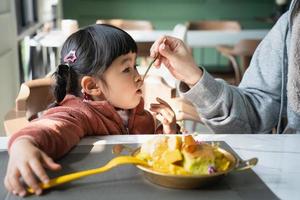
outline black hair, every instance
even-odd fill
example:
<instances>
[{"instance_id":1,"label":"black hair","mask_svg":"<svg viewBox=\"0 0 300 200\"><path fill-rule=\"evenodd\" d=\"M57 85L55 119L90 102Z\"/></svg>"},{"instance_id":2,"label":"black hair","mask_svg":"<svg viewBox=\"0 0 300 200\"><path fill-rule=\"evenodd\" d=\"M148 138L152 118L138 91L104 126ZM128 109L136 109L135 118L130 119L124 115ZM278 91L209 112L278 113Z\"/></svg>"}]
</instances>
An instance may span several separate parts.
<instances>
[{"instance_id":1,"label":"black hair","mask_svg":"<svg viewBox=\"0 0 300 200\"><path fill-rule=\"evenodd\" d=\"M61 102L67 94L72 94L76 96L80 96L80 89L79 84L82 77L86 75L91 76L101 76L117 57L124 55L130 52L135 53L137 52L137 45L130 35L121 29L110 25L102 24L94 24L96 25L91 25L79 30L68 37L63 46L61 52L61 64L58 66L56 71L53 75L55 79L54 94L57 103ZM65 62L64 59L71 51L75 52L76 60L69 61Z\"/></svg>"}]
</instances>

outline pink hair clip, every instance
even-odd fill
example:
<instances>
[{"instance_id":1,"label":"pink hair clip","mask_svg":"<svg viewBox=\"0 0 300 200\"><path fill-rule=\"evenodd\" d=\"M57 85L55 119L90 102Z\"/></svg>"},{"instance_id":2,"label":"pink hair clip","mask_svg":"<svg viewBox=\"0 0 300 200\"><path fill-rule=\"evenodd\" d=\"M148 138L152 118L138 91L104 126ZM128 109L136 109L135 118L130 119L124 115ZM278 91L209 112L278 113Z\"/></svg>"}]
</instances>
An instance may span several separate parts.
<instances>
[{"instance_id":1,"label":"pink hair clip","mask_svg":"<svg viewBox=\"0 0 300 200\"><path fill-rule=\"evenodd\" d=\"M64 63L70 64L68 63L73 63L77 60L76 53L75 55L76 51L75 50L71 50L64 58Z\"/></svg>"}]
</instances>

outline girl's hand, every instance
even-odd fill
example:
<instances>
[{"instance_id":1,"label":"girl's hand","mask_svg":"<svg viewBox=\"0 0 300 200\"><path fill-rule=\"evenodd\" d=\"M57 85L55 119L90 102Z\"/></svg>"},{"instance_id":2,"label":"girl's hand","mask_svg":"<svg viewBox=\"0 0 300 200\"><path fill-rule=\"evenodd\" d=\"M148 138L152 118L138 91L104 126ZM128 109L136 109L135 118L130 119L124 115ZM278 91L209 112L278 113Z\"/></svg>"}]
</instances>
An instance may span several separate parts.
<instances>
[{"instance_id":1,"label":"girl's hand","mask_svg":"<svg viewBox=\"0 0 300 200\"><path fill-rule=\"evenodd\" d=\"M177 132L177 130L176 117L174 112L168 103L159 98L156 98L156 99L159 103L156 104L154 103L151 104L150 110L155 113L156 117L161 123L163 126L163 133L168 134L176 134Z\"/></svg>"},{"instance_id":2,"label":"girl's hand","mask_svg":"<svg viewBox=\"0 0 300 200\"><path fill-rule=\"evenodd\" d=\"M22 178L25 184L30 187L34 190L36 195L40 195L42 193L42 189L38 185L39 181L46 183L50 180L46 173L44 168L47 168L51 170L57 170L61 168L60 164L56 164L49 156L47 156L44 152L37 148L29 138L20 138L15 141L11 147L9 160L6 175L4 181L5 186L8 191L16 195L22 196L26 196L26 191L24 186L21 182L20 178Z\"/></svg>"}]
</instances>

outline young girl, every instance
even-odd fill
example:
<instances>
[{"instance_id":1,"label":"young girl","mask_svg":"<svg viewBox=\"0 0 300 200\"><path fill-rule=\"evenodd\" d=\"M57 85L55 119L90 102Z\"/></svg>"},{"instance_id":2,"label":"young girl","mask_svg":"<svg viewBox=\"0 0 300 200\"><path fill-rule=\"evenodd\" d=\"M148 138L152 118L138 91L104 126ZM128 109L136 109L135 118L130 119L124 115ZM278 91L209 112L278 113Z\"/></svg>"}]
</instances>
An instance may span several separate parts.
<instances>
[{"instance_id":1,"label":"young girl","mask_svg":"<svg viewBox=\"0 0 300 200\"><path fill-rule=\"evenodd\" d=\"M54 106L46 111L42 117L32 122L26 127L16 133L10 138L9 145L10 156L5 179L5 186L7 190L17 195L23 196L27 193L20 179L22 178L26 185L34 189L36 194L40 195L42 191L38 185L39 181L47 183L49 179L44 169L57 170L62 167L51 159L61 157L77 144L82 137L92 135L127 134L144 134L163 133L170 134L178 132L174 113L168 104L159 99L157 104L152 105L151 110L159 116L162 126L156 128L152 114L144 109L141 89L143 82L136 68L136 58L137 46L133 39L124 31L115 27L107 25L93 25L80 30L69 37L64 44L61 51L62 63L54 74L56 81L54 92L56 102Z\"/></svg>"}]
</instances>

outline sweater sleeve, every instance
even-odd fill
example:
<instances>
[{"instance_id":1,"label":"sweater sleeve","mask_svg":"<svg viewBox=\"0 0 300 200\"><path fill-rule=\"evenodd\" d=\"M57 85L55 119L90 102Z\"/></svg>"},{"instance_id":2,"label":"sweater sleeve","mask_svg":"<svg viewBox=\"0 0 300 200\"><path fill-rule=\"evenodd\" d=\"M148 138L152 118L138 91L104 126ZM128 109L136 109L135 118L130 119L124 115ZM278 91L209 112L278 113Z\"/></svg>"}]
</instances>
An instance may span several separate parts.
<instances>
[{"instance_id":1,"label":"sweater sleeve","mask_svg":"<svg viewBox=\"0 0 300 200\"><path fill-rule=\"evenodd\" d=\"M93 126L95 119L91 119L93 115L88 113L85 109L81 109L61 106L50 109L46 112L44 116L31 122L28 126L13 134L9 141L8 148L10 148L13 142L18 138L24 136L31 136L33 139L35 144L48 155L54 158L58 158L65 154L73 147L77 144L84 135L92 132L96 127Z\"/></svg>"},{"instance_id":2,"label":"sweater sleeve","mask_svg":"<svg viewBox=\"0 0 300 200\"><path fill-rule=\"evenodd\" d=\"M194 104L198 111L203 122L209 126L215 133L244 133L267 132L277 125L279 117L281 96L283 60L285 45L285 35L287 27L288 17L287 13L280 18L280 19L260 44L254 54L249 67L245 74L239 87L231 86L222 81L215 80L211 75L204 70L203 76L195 86L190 89L183 83L179 83L179 90L182 96Z\"/></svg>"}]
</instances>

